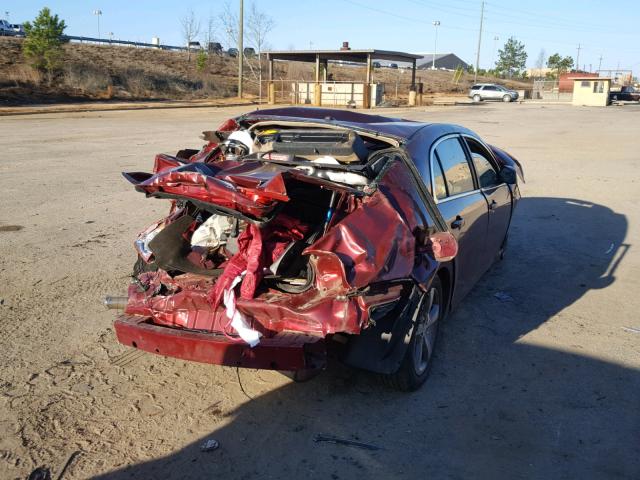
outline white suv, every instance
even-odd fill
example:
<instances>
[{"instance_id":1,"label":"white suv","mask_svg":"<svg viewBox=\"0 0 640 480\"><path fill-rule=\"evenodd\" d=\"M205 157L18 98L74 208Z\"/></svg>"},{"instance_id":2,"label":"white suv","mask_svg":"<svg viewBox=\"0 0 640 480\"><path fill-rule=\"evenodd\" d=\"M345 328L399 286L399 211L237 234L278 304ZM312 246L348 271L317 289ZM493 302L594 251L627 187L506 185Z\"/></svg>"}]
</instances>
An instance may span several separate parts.
<instances>
[{"instance_id":1,"label":"white suv","mask_svg":"<svg viewBox=\"0 0 640 480\"><path fill-rule=\"evenodd\" d=\"M500 85L494 84L477 84L472 86L468 95L469 98L472 98L475 103L486 100L494 100L506 102L511 102L518 99L519 95L516 91L508 89Z\"/></svg>"}]
</instances>

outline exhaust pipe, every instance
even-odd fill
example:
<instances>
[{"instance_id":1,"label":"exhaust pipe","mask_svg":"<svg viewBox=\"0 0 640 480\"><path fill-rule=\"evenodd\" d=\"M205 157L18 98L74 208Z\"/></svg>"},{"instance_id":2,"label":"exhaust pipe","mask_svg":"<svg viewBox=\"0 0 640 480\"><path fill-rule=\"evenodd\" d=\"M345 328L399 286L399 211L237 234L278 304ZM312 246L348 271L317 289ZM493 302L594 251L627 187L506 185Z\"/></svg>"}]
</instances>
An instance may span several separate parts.
<instances>
[{"instance_id":1,"label":"exhaust pipe","mask_svg":"<svg viewBox=\"0 0 640 480\"><path fill-rule=\"evenodd\" d=\"M128 301L128 297L120 296L105 296L103 303L107 309L113 309L124 310L126 307Z\"/></svg>"}]
</instances>

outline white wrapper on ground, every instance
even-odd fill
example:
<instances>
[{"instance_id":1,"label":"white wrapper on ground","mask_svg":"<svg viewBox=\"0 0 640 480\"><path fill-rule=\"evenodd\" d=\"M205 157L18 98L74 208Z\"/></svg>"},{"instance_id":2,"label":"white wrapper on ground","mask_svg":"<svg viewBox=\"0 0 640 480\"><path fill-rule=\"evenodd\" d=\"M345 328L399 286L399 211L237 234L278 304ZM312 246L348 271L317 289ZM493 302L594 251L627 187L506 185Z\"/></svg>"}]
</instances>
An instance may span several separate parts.
<instances>
[{"instance_id":1,"label":"white wrapper on ground","mask_svg":"<svg viewBox=\"0 0 640 480\"><path fill-rule=\"evenodd\" d=\"M242 279L244 272L234 279L229 288L225 290L223 299L225 304L227 317L232 320L231 325L236 331L241 338L253 348L260 342L261 333L251 328L245 316L236 309L236 302L234 288L239 284Z\"/></svg>"},{"instance_id":2,"label":"white wrapper on ground","mask_svg":"<svg viewBox=\"0 0 640 480\"><path fill-rule=\"evenodd\" d=\"M228 138L230 140L234 140L244 144L249 149L249 153L254 153L254 141L249 132L245 130L237 130L230 134Z\"/></svg>"},{"instance_id":3,"label":"white wrapper on ground","mask_svg":"<svg viewBox=\"0 0 640 480\"><path fill-rule=\"evenodd\" d=\"M214 248L226 243L226 237L234 225L231 217L213 214L207 220L196 229L193 234L191 240L191 245L203 247Z\"/></svg>"}]
</instances>

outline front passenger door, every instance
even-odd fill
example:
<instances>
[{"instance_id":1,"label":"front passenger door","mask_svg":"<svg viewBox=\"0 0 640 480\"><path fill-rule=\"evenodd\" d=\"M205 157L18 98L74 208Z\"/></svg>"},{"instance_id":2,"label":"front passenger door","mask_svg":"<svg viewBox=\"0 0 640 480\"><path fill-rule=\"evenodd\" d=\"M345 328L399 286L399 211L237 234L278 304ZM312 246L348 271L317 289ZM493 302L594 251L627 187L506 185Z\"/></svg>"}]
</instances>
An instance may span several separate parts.
<instances>
[{"instance_id":1,"label":"front passenger door","mask_svg":"<svg viewBox=\"0 0 640 480\"><path fill-rule=\"evenodd\" d=\"M431 153L432 191L437 205L451 232L458 242L458 254L454 260L455 272L455 285L452 302L455 305L469 292L484 271L483 257L488 226L488 213L487 204L483 195L477 187L461 139L457 134L438 140Z\"/></svg>"},{"instance_id":2,"label":"front passenger door","mask_svg":"<svg viewBox=\"0 0 640 480\"><path fill-rule=\"evenodd\" d=\"M483 271L490 267L504 243L510 222L512 210L512 196L510 186L503 182L499 177L497 165L493 156L485 146L475 138L464 135L464 139L469 149L480 189L486 201L488 210L488 229L483 260Z\"/></svg>"}]
</instances>

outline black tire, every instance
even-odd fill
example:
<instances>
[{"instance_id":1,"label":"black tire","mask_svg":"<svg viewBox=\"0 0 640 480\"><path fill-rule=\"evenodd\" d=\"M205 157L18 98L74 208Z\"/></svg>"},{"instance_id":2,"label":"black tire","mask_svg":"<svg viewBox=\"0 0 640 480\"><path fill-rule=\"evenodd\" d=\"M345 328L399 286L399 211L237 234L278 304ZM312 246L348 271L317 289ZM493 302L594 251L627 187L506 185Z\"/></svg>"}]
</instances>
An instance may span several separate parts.
<instances>
[{"instance_id":1,"label":"black tire","mask_svg":"<svg viewBox=\"0 0 640 480\"><path fill-rule=\"evenodd\" d=\"M472 98L474 103L480 103L482 100L481 96L478 94L474 94Z\"/></svg>"},{"instance_id":2,"label":"black tire","mask_svg":"<svg viewBox=\"0 0 640 480\"><path fill-rule=\"evenodd\" d=\"M510 95L504 95L502 99L504 101L502 102L508 103L512 101L512 99Z\"/></svg>"},{"instance_id":3,"label":"black tire","mask_svg":"<svg viewBox=\"0 0 640 480\"><path fill-rule=\"evenodd\" d=\"M420 311L413 329L411 339L400 367L396 373L384 377L387 383L394 388L403 391L416 391L426 380L430 371L434 352L437 341L439 325L445 313L446 301L444 297L442 284L440 278L436 275L429 289L425 295L419 307Z\"/></svg>"}]
</instances>

